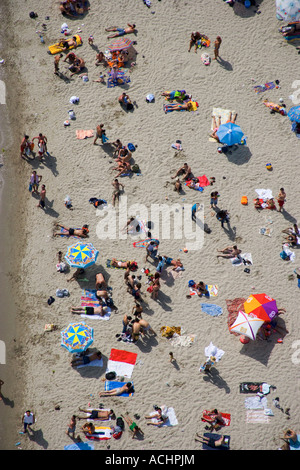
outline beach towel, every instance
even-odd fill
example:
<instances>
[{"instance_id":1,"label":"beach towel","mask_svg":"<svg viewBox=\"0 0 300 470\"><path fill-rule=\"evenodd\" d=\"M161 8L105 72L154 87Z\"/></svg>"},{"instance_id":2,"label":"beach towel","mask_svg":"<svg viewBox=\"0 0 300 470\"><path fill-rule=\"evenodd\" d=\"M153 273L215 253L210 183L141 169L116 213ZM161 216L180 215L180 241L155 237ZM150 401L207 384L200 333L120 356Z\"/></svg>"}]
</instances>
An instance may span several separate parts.
<instances>
[{"instance_id":1,"label":"beach towel","mask_svg":"<svg viewBox=\"0 0 300 470\"><path fill-rule=\"evenodd\" d=\"M268 424L270 421L270 417L267 415L266 415L264 410L247 410L246 413L246 423L251 424Z\"/></svg>"},{"instance_id":2,"label":"beach towel","mask_svg":"<svg viewBox=\"0 0 300 470\"><path fill-rule=\"evenodd\" d=\"M290 250L288 242L287 244L286 242L283 246L283 250L289 258L290 261L295 262L295 253L291 250Z\"/></svg>"},{"instance_id":3,"label":"beach towel","mask_svg":"<svg viewBox=\"0 0 300 470\"><path fill-rule=\"evenodd\" d=\"M209 186L210 184L210 182L206 176L207 175L203 175L195 178L198 180L196 184L200 186L195 187L194 188L193 183L195 183L195 180L187 180L184 184L192 189L194 189L203 192L205 186Z\"/></svg>"},{"instance_id":4,"label":"beach towel","mask_svg":"<svg viewBox=\"0 0 300 470\"><path fill-rule=\"evenodd\" d=\"M211 316L213 316L213 317L222 315L223 311L223 310L220 306L213 304L208 304L202 303L200 304L202 312L206 313Z\"/></svg>"},{"instance_id":5,"label":"beach towel","mask_svg":"<svg viewBox=\"0 0 300 470\"><path fill-rule=\"evenodd\" d=\"M295 442L291 439L289 439L289 442L290 450L300 450L300 434L297 434L297 441Z\"/></svg>"},{"instance_id":6,"label":"beach towel","mask_svg":"<svg viewBox=\"0 0 300 470\"><path fill-rule=\"evenodd\" d=\"M81 140L91 137L95 136L94 135L94 131L92 130L76 130L76 138Z\"/></svg>"},{"instance_id":7,"label":"beach towel","mask_svg":"<svg viewBox=\"0 0 300 470\"><path fill-rule=\"evenodd\" d=\"M101 367L99 368L103 367L103 358L96 360L94 360L91 362L87 364L83 364L76 367L78 370L78 368L87 367ZM88 358L90 356L89 354Z\"/></svg>"},{"instance_id":8,"label":"beach towel","mask_svg":"<svg viewBox=\"0 0 300 470\"><path fill-rule=\"evenodd\" d=\"M128 382L107 381L105 381L105 391L109 391L118 388L120 388ZM132 397L134 394L134 392L126 393L128 392L124 392L121 394L117 396L120 397ZM133 382L132 383L133 385Z\"/></svg>"},{"instance_id":9,"label":"beach towel","mask_svg":"<svg viewBox=\"0 0 300 470\"><path fill-rule=\"evenodd\" d=\"M94 450L94 446L88 442L77 442L79 443L75 443L68 445L64 446L64 450Z\"/></svg>"},{"instance_id":10,"label":"beach towel","mask_svg":"<svg viewBox=\"0 0 300 470\"><path fill-rule=\"evenodd\" d=\"M115 372L117 376L123 376L127 378L131 377L137 357L137 353L128 352L124 350L118 350L113 348L110 353L109 360L108 360L106 373L109 372Z\"/></svg>"},{"instance_id":11,"label":"beach towel","mask_svg":"<svg viewBox=\"0 0 300 470\"><path fill-rule=\"evenodd\" d=\"M203 451L204 450L229 450L230 448L230 436L226 435L224 435L225 441L226 439L226 445L224 442L224 445L216 447L212 447L206 444L202 444ZM203 436L216 441L222 437L221 435L210 433L204 433Z\"/></svg>"},{"instance_id":12,"label":"beach towel","mask_svg":"<svg viewBox=\"0 0 300 470\"><path fill-rule=\"evenodd\" d=\"M273 199L272 191L271 189L267 189L261 188L263 189L256 189L255 191L257 194L259 199L262 199L264 203L267 199Z\"/></svg>"},{"instance_id":13,"label":"beach towel","mask_svg":"<svg viewBox=\"0 0 300 470\"><path fill-rule=\"evenodd\" d=\"M119 74L119 72L116 80L113 79L113 77L108 77L107 82L107 87L110 88L123 85L129 83L131 80L129 76L121 75L120 76Z\"/></svg>"},{"instance_id":14,"label":"beach towel","mask_svg":"<svg viewBox=\"0 0 300 470\"><path fill-rule=\"evenodd\" d=\"M174 408L163 405L163 406L160 407L162 411L162 414L168 417L168 419L160 426L163 427L167 427L174 426L178 425L178 421L176 416ZM150 419L153 423L157 423L159 419L155 418ZM156 411L152 411L154 412L149 413L149 416L155 415L156 413Z\"/></svg>"},{"instance_id":15,"label":"beach towel","mask_svg":"<svg viewBox=\"0 0 300 470\"><path fill-rule=\"evenodd\" d=\"M190 346L195 342L196 336L195 334L187 334L179 335L176 333L170 338L169 339L169 344L170 342L171 346L178 347L176 346L185 347Z\"/></svg>"},{"instance_id":16,"label":"beach towel","mask_svg":"<svg viewBox=\"0 0 300 470\"><path fill-rule=\"evenodd\" d=\"M207 422L210 423L214 422L215 418L214 419L214 415L211 416L207 414L209 412L206 410L204 410L202 414L201 421ZM229 426L231 422L231 415L228 413L221 413L224 422L223 426Z\"/></svg>"},{"instance_id":17,"label":"beach towel","mask_svg":"<svg viewBox=\"0 0 300 470\"><path fill-rule=\"evenodd\" d=\"M262 382L242 382L239 387L240 393L247 394L254 393L258 393L268 394L270 391L270 387L271 386L266 383Z\"/></svg>"},{"instance_id":18,"label":"beach towel","mask_svg":"<svg viewBox=\"0 0 300 470\"><path fill-rule=\"evenodd\" d=\"M84 307L99 307L100 305L99 299L97 299L96 294L97 291L93 289L94 290L83 289L82 291L81 302L81 306ZM103 316L99 315L93 315L81 314L80 316L84 318L92 319L96 319L109 320L111 315L111 308L107 306L105 302L104 301L104 305L108 307L108 308L104 315Z\"/></svg>"},{"instance_id":19,"label":"beach towel","mask_svg":"<svg viewBox=\"0 0 300 470\"><path fill-rule=\"evenodd\" d=\"M95 433L90 435L86 435L87 440L88 439L95 440L106 440L111 439L111 438L113 434L113 429L109 427L101 426L95 426Z\"/></svg>"},{"instance_id":20,"label":"beach towel","mask_svg":"<svg viewBox=\"0 0 300 470\"><path fill-rule=\"evenodd\" d=\"M106 263L106 267L108 268L117 269L126 269L126 268L115 266L112 265L112 260L107 259ZM121 260L122 263L127 261L125 260Z\"/></svg>"},{"instance_id":21,"label":"beach towel","mask_svg":"<svg viewBox=\"0 0 300 470\"><path fill-rule=\"evenodd\" d=\"M230 259L231 262L233 266L242 266L246 265L248 266L253 265L253 262L251 253L242 253L237 257ZM248 263L244 264L243 260L248 261L249 261Z\"/></svg>"},{"instance_id":22,"label":"beach towel","mask_svg":"<svg viewBox=\"0 0 300 470\"><path fill-rule=\"evenodd\" d=\"M231 112L233 116L235 113L235 111L233 110L231 111L226 109L218 108L213 108L212 115L213 116L215 117L217 124L218 122L218 117L221 116L221 124L225 124L229 119L230 118L230 114ZM212 142L217 142L217 140L211 137L209 137L209 141ZM212 118L211 125L211 131L215 130L214 129L213 119Z\"/></svg>"},{"instance_id":23,"label":"beach towel","mask_svg":"<svg viewBox=\"0 0 300 470\"><path fill-rule=\"evenodd\" d=\"M253 410L253 409L257 410L258 409L265 409L267 406L267 399L265 396L261 397L257 395L255 396L247 397L245 400L245 408Z\"/></svg>"},{"instance_id":24,"label":"beach towel","mask_svg":"<svg viewBox=\"0 0 300 470\"><path fill-rule=\"evenodd\" d=\"M216 297L218 294L218 286L216 285L206 285L206 289L207 289L209 293L209 297ZM197 295L197 293L191 286L190 289L190 295Z\"/></svg>"},{"instance_id":25,"label":"beach towel","mask_svg":"<svg viewBox=\"0 0 300 470\"><path fill-rule=\"evenodd\" d=\"M270 228L262 227L259 229L259 233L262 235L271 237L272 231L274 231Z\"/></svg>"},{"instance_id":26,"label":"beach towel","mask_svg":"<svg viewBox=\"0 0 300 470\"><path fill-rule=\"evenodd\" d=\"M64 48L63 46L59 46L59 42L48 47L49 51L48 53L53 55L54 54L61 53L63 48ZM79 46L82 44L82 40L80 36L75 34L77 46ZM68 52L75 47L74 46L70 46L67 50L67 52ZM67 40L66 38L62 38L62 41Z\"/></svg>"},{"instance_id":27,"label":"beach towel","mask_svg":"<svg viewBox=\"0 0 300 470\"><path fill-rule=\"evenodd\" d=\"M286 108L275 103L271 102L268 100L264 100L263 104L267 107L273 111L278 113L282 115L286 115L287 113Z\"/></svg>"},{"instance_id":28,"label":"beach towel","mask_svg":"<svg viewBox=\"0 0 300 470\"><path fill-rule=\"evenodd\" d=\"M136 242L133 242L133 246L135 247L142 248L148 247L146 246L152 241L159 245L159 240L157 239L153 239L147 238L149 239L140 240Z\"/></svg>"},{"instance_id":29,"label":"beach towel","mask_svg":"<svg viewBox=\"0 0 300 470\"><path fill-rule=\"evenodd\" d=\"M269 82L262 85L258 85L253 87L255 93L259 94L268 90L274 89L276 86L277 85L273 82Z\"/></svg>"},{"instance_id":30,"label":"beach towel","mask_svg":"<svg viewBox=\"0 0 300 470\"><path fill-rule=\"evenodd\" d=\"M223 350L215 346L214 346L212 342L210 342L209 346L205 347L204 352L206 357L209 358L212 356L214 356L216 360L215 362L218 362L222 358L225 353Z\"/></svg>"}]
</instances>

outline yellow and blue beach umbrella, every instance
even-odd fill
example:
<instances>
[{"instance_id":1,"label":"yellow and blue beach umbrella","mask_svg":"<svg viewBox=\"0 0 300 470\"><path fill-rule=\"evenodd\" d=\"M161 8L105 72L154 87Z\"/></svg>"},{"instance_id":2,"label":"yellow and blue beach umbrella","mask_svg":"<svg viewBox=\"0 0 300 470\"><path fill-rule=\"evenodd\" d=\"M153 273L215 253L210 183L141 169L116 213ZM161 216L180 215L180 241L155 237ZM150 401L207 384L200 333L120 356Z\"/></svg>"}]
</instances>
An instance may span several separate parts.
<instances>
[{"instance_id":1,"label":"yellow and blue beach umbrella","mask_svg":"<svg viewBox=\"0 0 300 470\"><path fill-rule=\"evenodd\" d=\"M61 346L65 347L69 352L73 353L77 353L85 351L93 342L94 338L93 328L90 327L83 322L79 322L77 323L70 324L67 328L61 332L62 341L61 342Z\"/></svg>"},{"instance_id":2,"label":"yellow and blue beach umbrella","mask_svg":"<svg viewBox=\"0 0 300 470\"><path fill-rule=\"evenodd\" d=\"M69 247L65 257L66 260L71 267L80 268L84 269L92 265L96 262L99 251L95 249L92 243L81 243L79 242Z\"/></svg>"}]
</instances>

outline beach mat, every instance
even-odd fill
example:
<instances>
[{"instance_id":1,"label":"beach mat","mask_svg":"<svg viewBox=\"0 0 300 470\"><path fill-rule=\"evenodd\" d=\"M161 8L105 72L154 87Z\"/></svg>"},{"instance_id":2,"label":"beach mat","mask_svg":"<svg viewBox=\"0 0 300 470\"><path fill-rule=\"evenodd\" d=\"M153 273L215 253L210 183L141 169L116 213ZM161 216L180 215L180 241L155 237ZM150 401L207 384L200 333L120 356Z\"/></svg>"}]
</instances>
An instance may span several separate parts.
<instances>
[{"instance_id":1,"label":"beach mat","mask_svg":"<svg viewBox=\"0 0 300 470\"><path fill-rule=\"evenodd\" d=\"M127 378L131 377L137 358L137 353L134 353L123 350L120 350L112 348L110 353L109 360L108 360L106 373L111 372L115 372L117 376L123 376Z\"/></svg>"},{"instance_id":2,"label":"beach mat","mask_svg":"<svg viewBox=\"0 0 300 470\"><path fill-rule=\"evenodd\" d=\"M269 82L262 85L258 85L253 87L254 90L256 94L259 94L268 90L274 89L276 86L277 85L273 82Z\"/></svg>"},{"instance_id":3,"label":"beach mat","mask_svg":"<svg viewBox=\"0 0 300 470\"><path fill-rule=\"evenodd\" d=\"M58 44L60 43L54 43L56 44L51 45L48 47L50 55L51 54L57 54L62 52L63 47L60 47ZM77 46L79 46L82 44L82 40L80 36L75 34ZM73 46L72 46L68 48L67 53L72 49L75 47ZM67 40L66 38L62 38L62 40Z\"/></svg>"},{"instance_id":4,"label":"beach mat","mask_svg":"<svg viewBox=\"0 0 300 470\"><path fill-rule=\"evenodd\" d=\"M251 253L245 253L241 254L237 257L230 259L232 265L235 266L248 266L253 265L253 261ZM244 265L243 260L251 262L250 263L246 263L246 265Z\"/></svg>"},{"instance_id":5,"label":"beach mat","mask_svg":"<svg viewBox=\"0 0 300 470\"><path fill-rule=\"evenodd\" d=\"M81 239L81 237L73 235L69 235L68 231L63 228L60 229L60 234L57 236L66 237L71 237L77 239ZM75 228L75 230L80 230L80 228Z\"/></svg>"},{"instance_id":6,"label":"beach mat","mask_svg":"<svg viewBox=\"0 0 300 470\"><path fill-rule=\"evenodd\" d=\"M207 413L209 412L206 410L204 410L202 415L201 420L202 421L206 422L211 423L214 421L213 416L209 416ZM221 413L224 422L223 426L229 426L231 422L231 415L228 413Z\"/></svg>"},{"instance_id":7,"label":"beach mat","mask_svg":"<svg viewBox=\"0 0 300 470\"><path fill-rule=\"evenodd\" d=\"M92 130L76 130L76 138L80 140L81 140L95 136L94 135L94 131Z\"/></svg>"},{"instance_id":8,"label":"beach mat","mask_svg":"<svg viewBox=\"0 0 300 470\"><path fill-rule=\"evenodd\" d=\"M109 427L101 426L95 426L95 433L90 435L86 435L87 440L88 439L95 440L106 440L111 439L113 433L113 429Z\"/></svg>"},{"instance_id":9,"label":"beach mat","mask_svg":"<svg viewBox=\"0 0 300 470\"><path fill-rule=\"evenodd\" d=\"M79 443L74 443L64 446L64 450L73 450L71 451L78 450L94 450L94 446L88 442L77 442Z\"/></svg>"},{"instance_id":10,"label":"beach mat","mask_svg":"<svg viewBox=\"0 0 300 470\"><path fill-rule=\"evenodd\" d=\"M202 312L206 313L209 315L214 317L219 316L223 314L223 310L222 307L219 306L214 304L208 304L202 303L200 304Z\"/></svg>"},{"instance_id":11,"label":"beach mat","mask_svg":"<svg viewBox=\"0 0 300 470\"><path fill-rule=\"evenodd\" d=\"M131 80L129 76L125 76L125 75L121 77L116 78L118 79L117 80L113 80L112 77L109 77L107 80L107 87L109 88L113 88L117 86L121 86L125 84L130 83Z\"/></svg>"},{"instance_id":12,"label":"beach mat","mask_svg":"<svg viewBox=\"0 0 300 470\"><path fill-rule=\"evenodd\" d=\"M105 381L105 391L109 391L118 388L120 388L128 382L109 381ZM117 396L120 397L132 397L134 394L134 392L126 393L128 392L124 392L121 394ZM133 385L133 382L132 383Z\"/></svg>"},{"instance_id":13,"label":"beach mat","mask_svg":"<svg viewBox=\"0 0 300 470\"><path fill-rule=\"evenodd\" d=\"M99 307L100 305L99 301L96 296L96 292L98 292L94 289L83 289L82 291L81 302L81 306L84 307ZM106 312L103 316L99 315L93 315L81 314L80 316L87 319L94 319L109 320L111 315L111 309L109 306ZM104 305L107 306L105 302L104 301Z\"/></svg>"},{"instance_id":14,"label":"beach mat","mask_svg":"<svg viewBox=\"0 0 300 470\"><path fill-rule=\"evenodd\" d=\"M221 116L221 124L225 124L228 121L230 117L230 113L235 114L235 111L233 110L229 110L221 108L213 108L212 115L215 116L217 124L218 122L218 116ZM211 121L211 131L213 131L214 130L213 119ZM211 137L209 137L209 141L212 142L217 142L217 140L216 140Z\"/></svg>"},{"instance_id":15,"label":"beach mat","mask_svg":"<svg viewBox=\"0 0 300 470\"><path fill-rule=\"evenodd\" d=\"M202 444L203 451L204 450L229 450L230 448L230 436L226 435L223 436L228 440L228 444L217 447L213 447L209 446L206 444ZM215 441L221 438L222 436L217 434L209 433L204 433L203 436L209 438L214 439Z\"/></svg>"},{"instance_id":16,"label":"beach mat","mask_svg":"<svg viewBox=\"0 0 300 470\"><path fill-rule=\"evenodd\" d=\"M251 424L268 424L270 421L270 419L268 415L266 415L263 409L261 410L254 410L250 409L252 410L246 410L246 423Z\"/></svg>"},{"instance_id":17,"label":"beach mat","mask_svg":"<svg viewBox=\"0 0 300 470\"><path fill-rule=\"evenodd\" d=\"M246 394L255 393L255 394L259 392L262 393L263 387L264 382L242 382L241 384L240 382L239 389L240 393Z\"/></svg>"}]
</instances>

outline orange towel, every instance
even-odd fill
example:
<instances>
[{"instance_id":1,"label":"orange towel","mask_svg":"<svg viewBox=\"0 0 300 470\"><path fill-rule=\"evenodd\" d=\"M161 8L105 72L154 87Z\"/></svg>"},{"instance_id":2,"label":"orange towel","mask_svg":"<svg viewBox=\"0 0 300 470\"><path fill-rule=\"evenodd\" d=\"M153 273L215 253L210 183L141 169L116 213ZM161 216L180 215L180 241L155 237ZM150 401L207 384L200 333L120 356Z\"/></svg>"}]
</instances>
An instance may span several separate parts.
<instances>
[{"instance_id":1,"label":"orange towel","mask_svg":"<svg viewBox=\"0 0 300 470\"><path fill-rule=\"evenodd\" d=\"M76 130L76 138L81 140L86 138L93 137L94 135L94 131L92 130Z\"/></svg>"}]
</instances>

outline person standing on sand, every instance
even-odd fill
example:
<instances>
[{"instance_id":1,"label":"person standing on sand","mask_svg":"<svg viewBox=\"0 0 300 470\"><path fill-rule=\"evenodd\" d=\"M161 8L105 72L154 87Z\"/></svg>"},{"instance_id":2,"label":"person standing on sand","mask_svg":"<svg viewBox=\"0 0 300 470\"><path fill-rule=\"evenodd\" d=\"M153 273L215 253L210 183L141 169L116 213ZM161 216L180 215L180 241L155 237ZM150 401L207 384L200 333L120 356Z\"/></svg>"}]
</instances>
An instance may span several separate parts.
<instances>
[{"instance_id":1,"label":"person standing on sand","mask_svg":"<svg viewBox=\"0 0 300 470\"><path fill-rule=\"evenodd\" d=\"M95 145L98 138L101 138L103 144L104 143L108 140L108 139L105 134L106 132L104 128L104 124L99 124L101 125L97 125L96 130L96 136L93 144Z\"/></svg>"},{"instance_id":2,"label":"person standing on sand","mask_svg":"<svg viewBox=\"0 0 300 470\"><path fill-rule=\"evenodd\" d=\"M213 60L217 60L217 59L219 56L219 49L222 42L222 40L220 36L217 36L216 40L215 41L215 47L214 51L215 57L214 56Z\"/></svg>"},{"instance_id":3,"label":"person standing on sand","mask_svg":"<svg viewBox=\"0 0 300 470\"><path fill-rule=\"evenodd\" d=\"M0 401L4 400L3 399L2 393L1 390L2 385L4 385L4 381L0 379Z\"/></svg>"},{"instance_id":4,"label":"person standing on sand","mask_svg":"<svg viewBox=\"0 0 300 470\"><path fill-rule=\"evenodd\" d=\"M43 210L45 207L46 190L44 183L42 186L42 188L40 194L40 199L38 204L37 207L41 207Z\"/></svg>"},{"instance_id":5,"label":"person standing on sand","mask_svg":"<svg viewBox=\"0 0 300 470\"><path fill-rule=\"evenodd\" d=\"M280 188L280 191L277 197L277 199L279 207L278 211L281 212L282 212L282 209L285 202L286 194L284 190L284 188Z\"/></svg>"},{"instance_id":6,"label":"person standing on sand","mask_svg":"<svg viewBox=\"0 0 300 470\"><path fill-rule=\"evenodd\" d=\"M35 423L35 417L33 413L29 410L27 410L24 414L22 418L22 423L24 427L24 431L22 432L26 433L27 431L27 426L32 432L31 425Z\"/></svg>"},{"instance_id":7,"label":"person standing on sand","mask_svg":"<svg viewBox=\"0 0 300 470\"><path fill-rule=\"evenodd\" d=\"M75 438L76 424L76 415L73 415L68 426L68 431L67 429L66 434L74 439ZM71 433L71 437L70 435Z\"/></svg>"},{"instance_id":8,"label":"person standing on sand","mask_svg":"<svg viewBox=\"0 0 300 470\"><path fill-rule=\"evenodd\" d=\"M56 55L54 59L54 74L57 75L59 74L59 63L60 59L63 57L63 54L58 54L60 55Z\"/></svg>"},{"instance_id":9,"label":"person standing on sand","mask_svg":"<svg viewBox=\"0 0 300 470\"><path fill-rule=\"evenodd\" d=\"M124 185L117 180L119 179L114 179L114 182L113 180L112 184L114 188L113 194L113 198L112 203L114 207L115 205L116 198L118 200L119 200L120 194L120 189L121 187L123 191L124 189Z\"/></svg>"}]
</instances>

